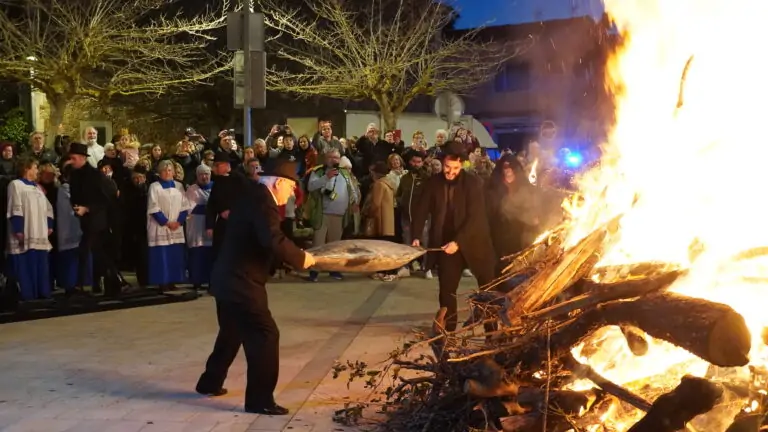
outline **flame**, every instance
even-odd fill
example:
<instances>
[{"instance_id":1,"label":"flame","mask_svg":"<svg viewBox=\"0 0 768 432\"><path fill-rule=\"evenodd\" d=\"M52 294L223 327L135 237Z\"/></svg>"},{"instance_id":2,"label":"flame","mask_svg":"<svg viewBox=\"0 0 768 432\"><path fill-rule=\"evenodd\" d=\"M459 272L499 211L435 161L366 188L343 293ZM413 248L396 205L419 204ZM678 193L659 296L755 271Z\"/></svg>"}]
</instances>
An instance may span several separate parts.
<instances>
[{"instance_id":1,"label":"flame","mask_svg":"<svg viewBox=\"0 0 768 432\"><path fill-rule=\"evenodd\" d=\"M540 159L536 158L531 165L530 170L528 177L530 184L535 185L536 185L537 179L537 169L539 160Z\"/></svg>"},{"instance_id":2,"label":"flame","mask_svg":"<svg viewBox=\"0 0 768 432\"><path fill-rule=\"evenodd\" d=\"M757 193L757 185L764 184L768 151L758 127L764 123L763 105L768 98L768 81L765 77L760 46L768 11L768 1L743 0L604 0L606 11L626 39L624 44L609 60L607 84L615 96L616 122L603 149L602 164L579 179L581 201L567 205L573 222L568 244L573 244L612 217L624 213L618 242L603 258L598 266L664 261L691 269L689 275L672 286L673 291L730 305L745 317L754 338L750 364L764 365L766 358L760 335L768 320L765 311L768 276L768 252L758 252L768 246L764 198ZM709 365L686 351L655 340L646 356L636 358L629 352L618 328L607 328L599 336L600 351L581 359L607 378L623 385L656 376L666 376L676 384L683 373L703 376ZM758 250L745 259L744 251Z\"/></svg>"}]
</instances>

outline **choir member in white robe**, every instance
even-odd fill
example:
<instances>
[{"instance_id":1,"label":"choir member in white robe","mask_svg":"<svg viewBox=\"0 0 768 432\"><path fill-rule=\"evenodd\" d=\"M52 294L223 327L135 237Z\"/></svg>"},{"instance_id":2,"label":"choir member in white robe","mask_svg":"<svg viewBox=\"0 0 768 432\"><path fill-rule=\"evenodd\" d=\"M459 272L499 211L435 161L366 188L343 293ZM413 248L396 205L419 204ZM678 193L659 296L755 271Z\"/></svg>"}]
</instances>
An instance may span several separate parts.
<instances>
[{"instance_id":1,"label":"choir member in white robe","mask_svg":"<svg viewBox=\"0 0 768 432\"><path fill-rule=\"evenodd\" d=\"M7 217L9 221L7 250L8 254L8 276L17 282L19 286L21 300L30 300L50 297L52 290L48 256L52 247L48 237L53 232L53 209L40 186L34 182L38 175L38 164L35 159L21 160L19 168L20 178L9 183Z\"/></svg>"},{"instance_id":2,"label":"choir member in white robe","mask_svg":"<svg viewBox=\"0 0 768 432\"><path fill-rule=\"evenodd\" d=\"M183 225L187 217L190 207L182 184L174 180L174 166L170 160L161 160L157 166L158 180L150 185L148 193L147 223L148 243L148 284L160 286L161 290L172 288L174 284L186 282L186 261L185 238Z\"/></svg>"},{"instance_id":3,"label":"choir member in white robe","mask_svg":"<svg viewBox=\"0 0 768 432\"><path fill-rule=\"evenodd\" d=\"M186 192L187 199L192 209L186 223L186 237L188 249L188 266L189 282L197 289L204 285L209 285L213 259L212 244L212 238L207 235L205 226L206 208L212 186L211 175L211 169L205 165L200 165L196 170L197 182L189 187Z\"/></svg>"},{"instance_id":4,"label":"choir member in white robe","mask_svg":"<svg viewBox=\"0 0 768 432\"><path fill-rule=\"evenodd\" d=\"M69 174L72 166L67 165L62 169L61 184L57 191L56 210L56 233L58 242L55 273L58 286L65 289L66 293L70 294L75 291L78 282L79 246L82 235L79 219L75 215L71 201L71 196L69 180ZM92 285L92 260L90 254L84 284Z\"/></svg>"}]
</instances>

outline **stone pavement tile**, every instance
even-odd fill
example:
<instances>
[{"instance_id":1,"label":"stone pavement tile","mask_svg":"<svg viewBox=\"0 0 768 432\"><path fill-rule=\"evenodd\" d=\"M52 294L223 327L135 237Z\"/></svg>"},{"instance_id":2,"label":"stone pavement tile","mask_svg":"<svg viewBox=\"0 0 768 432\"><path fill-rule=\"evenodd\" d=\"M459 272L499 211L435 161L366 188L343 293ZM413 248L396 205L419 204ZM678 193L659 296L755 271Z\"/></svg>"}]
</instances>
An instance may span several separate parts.
<instances>
[{"instance_id":1,"label":"stone pavement tile","mask_svg":"<svg viewBox=\"0 0 768 432\"><path fill-rule=\"evenodd\" d=\"M215 426L210 432L246 432L249 427L249 423L229 422L223 422L225 423L220 423Z\"/></svg>"},{"instance_id":2,"label":"stone pavement tile","mask_svg":"<svg viewBox=\"0 0 768 432\"><path fill-rule=\"evenodd\" d=\"M80 422L73 420L45 419L36 418L26 418L3 428L3 432L62 432L70 430Z\"/></svg>"},{"instance_id":3,"label":"stone pavement tile","mask_svg":"<svg viewBox=\"0 0 768 432\"><path fill-rule=\"evenodd\" d=\"M190 419L188 420L191 422L207 422L231 424L236 423L251 424L257 417L257 415L243 412L237 412L221 410L216 411L200 412Z\"/></svg>"},{"instance_id":4,"label":"stone pavement tile","mask_svg":"<svg viewBox=\"0 0 768 432\"><path fill-rule=\"evenodd\" d=\"M125 408L111 408L90 408L74 410L67 410L55 417L58 419L73 420L102 420L106 421L113 420L117 420L121 419L130 413L132 410Z\"/></svg>"},{"instance_id":5,"label":"stone pavement tile","mask_svg":"<svg viewBox=\"0 0 768 432\"><path fill-rule=\"evenodd\" d=\"M148 422L144 427L140 429L140 432L210 432L216 425L212 423L193 423L185 422L163 421Z\"/></svg>"},{"instance_id":6,"label":"stone pavement tile","mask_svg":"<svg viewBox=\"0 0 768 432\"><path fill-rule=\"evenodd\" d=\"M85 420L78 423L73 427L71 428L71 432L138 432L146 426L146 422L140 421L112 420Z\"/></svg>"}]
</instances>

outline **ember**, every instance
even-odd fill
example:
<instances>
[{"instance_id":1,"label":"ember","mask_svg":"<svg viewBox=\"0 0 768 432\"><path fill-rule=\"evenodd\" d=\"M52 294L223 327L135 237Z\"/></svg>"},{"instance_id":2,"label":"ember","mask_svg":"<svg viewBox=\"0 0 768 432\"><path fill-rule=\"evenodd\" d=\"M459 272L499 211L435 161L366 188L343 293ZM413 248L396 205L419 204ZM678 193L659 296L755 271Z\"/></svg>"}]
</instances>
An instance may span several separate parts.
<instances>
[{"instance_id":1,"label":"ember","mask_svg":"<svg viewBox=\"0 0 768 432\"><path fill-rule=\"evenodd\" d=\"M760 144L752 126L763 124L761 104L768 99L768 86L754 44L762 39L762 19L768 16L768 2L749 0L606 0L606 10L625 37L625 44L609 62L609 84L616 98L616 124L603 150L602 164L579 179L580 192L565 205L569 221L511 260L503 275L507 290L487 286L470 297L471 319L456 333L443 332L444 310L437 313L432 333L396 352L391 365L378 376L395 380L385 392L389 427L399 431L462 431L470 429L516 431L708 431L757 430L765 417L767 389L765 292L768 237L762 200L739 192L763 181L768 146ZM729 181L727 170L738 171L738 182ZM728 41L726 34L738 35L738 42Z\"/></svg>"}]
</instances>

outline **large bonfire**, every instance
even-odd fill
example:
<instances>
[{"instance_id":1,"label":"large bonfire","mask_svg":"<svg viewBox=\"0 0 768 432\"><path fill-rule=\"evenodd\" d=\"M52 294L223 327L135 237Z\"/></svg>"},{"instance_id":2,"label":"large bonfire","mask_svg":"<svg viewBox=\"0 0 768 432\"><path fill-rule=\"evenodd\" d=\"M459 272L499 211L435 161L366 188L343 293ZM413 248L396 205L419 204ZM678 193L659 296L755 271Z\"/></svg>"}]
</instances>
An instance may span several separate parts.
<instances>
[{"instance_id":1,"label":"large bonfire","mask_svg":"<svg viewBox=\"0 0 768 432\"><path fill-rule=\"evenodd\" d=\"M761 65L762 18L768 17L768 1L748 0L605 0L606 10L624 37L624 45L613 55L608 66L608 84L616 99L616 121L599 166L580 178L580 192L566 204L570 220L512 259L503 277L513 288L485 287L470 297L471 317L461 330L450 334L442 330L444 311L438 313L431 333L399 350L385 370L371 375L370 385L381 386L389 430L406 431L501 430L508 431L758 431L763 421L768 352L764 338L768 317L763 301L768 280L768 234L763 198L751 190L763 182L768 146L761 144L762 105L768 98L768 83ZM362 364L348 364L355 374L364 376ZM339 417L355 417L344 409Z\"/></svg>"}]
</instances>

